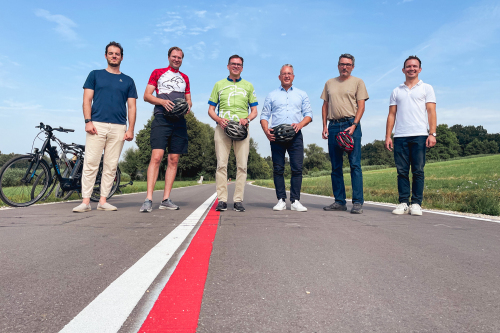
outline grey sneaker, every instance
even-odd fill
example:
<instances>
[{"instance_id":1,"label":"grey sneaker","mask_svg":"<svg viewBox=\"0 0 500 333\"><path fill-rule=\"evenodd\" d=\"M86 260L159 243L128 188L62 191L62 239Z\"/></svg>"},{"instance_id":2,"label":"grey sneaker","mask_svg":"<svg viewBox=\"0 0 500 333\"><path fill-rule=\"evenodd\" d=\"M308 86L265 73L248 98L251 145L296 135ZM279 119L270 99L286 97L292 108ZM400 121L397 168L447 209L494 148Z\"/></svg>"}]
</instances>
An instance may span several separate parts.
<instances>
[{"instance_id":1,"label":"grey sneaker","mask_svg":"<svg viewBox=\"0 0 500 333\"><path fill-rule=\"evenodd\" d=\"M179 210L179 206L175 205L169 198L162 201L159 207L159 209L160 209Z\"/></svg>"},{"instance_id":2,"label":"grey sneaker","mask_svg":"<svg viewBox=\"0 0 500 333\"><path fill-rule=\"evenodd\" d=\"M144 203L142 205L140 209L140 212L151 212L152 210L152 201L148 199L146 199Z\"/></svg>"},{"instance_id":3,"label":"grey sneaker","mask_svg":"<svg viewBox=\"0 0 500 333\"><path fill-rule=\"evenodd\" d=\"M81 203L81 204L74 208L73 209L72 211L76 213L81 213L89 211L91 211L91 207L90 204L87 205L83 203Z\"/></svg>"},{"instance_id":4,"label":"grey sneaker","mask_svg":"<svg viewBox=\"0 0 500 333\"><path fill-rule=\"evenodd\" d=\"M227 203L222 201L219 201L217 206L216 207L216 211L226 211L227 209Z\"/></svg>"},{"instance_id":5,"label":"grey sneaker","mask_svg":"<svg viewBox=\"0 0 500 333\"><path fill-rule=\"evenodd\" d=\"M234 205L234 211L238 211L243 212L245 211L245 209L242 203L243 202L235 202Z\"/></svg>"},{"instance_id":6,"label":"grey sneaker","mask_svg":"<svg viewBox=\"0 0 500 333\"><path fill-rule=\"evenodd\" d=\"M328 206L322 208L326 211L346 211L347 209L346 205L342 205L336 202L334 202L334 203Z\"/></svg>"},{"instance_id":7,"label":"grey sneaker","mask_svg":"<svg viewBox=\"0 0 500 333\"><path fill-rule=\"evenodd\" d=\"M363 212L362 204L358 203L354 203L352 208L351 210L351 214L362 214Z\"/></svg>"}]
</instances>

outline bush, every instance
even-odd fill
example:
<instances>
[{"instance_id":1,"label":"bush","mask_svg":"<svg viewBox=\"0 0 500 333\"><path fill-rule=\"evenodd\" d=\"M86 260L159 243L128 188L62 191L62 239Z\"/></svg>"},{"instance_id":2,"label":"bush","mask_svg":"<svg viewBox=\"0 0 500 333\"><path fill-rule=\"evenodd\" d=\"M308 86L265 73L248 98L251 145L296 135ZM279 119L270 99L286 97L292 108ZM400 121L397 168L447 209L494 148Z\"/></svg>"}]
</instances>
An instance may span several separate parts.
<instances>
[{"instance_id":1,"label":"bush","mask_svg":"<svg viewBox=\"0 0 500 333\"><path fill-rule=\"evenodd\" d=\"M121 182L129 182L131 180L131 176L127 173L123 172L121 174Z\"/></svg>"},{"instance_id":2,"label":"bush","mask_svg":"<svg viewBox=\"0 0 500 333\"><path fill-rule=\"evenodd\" d=\"M7 187L16 186L20 186L21 184L20 180L23 178L26 172L26 169L8 168L9 169L5 171L3 175L2 182L2 186Z\"/></svg>"}]
</instances>

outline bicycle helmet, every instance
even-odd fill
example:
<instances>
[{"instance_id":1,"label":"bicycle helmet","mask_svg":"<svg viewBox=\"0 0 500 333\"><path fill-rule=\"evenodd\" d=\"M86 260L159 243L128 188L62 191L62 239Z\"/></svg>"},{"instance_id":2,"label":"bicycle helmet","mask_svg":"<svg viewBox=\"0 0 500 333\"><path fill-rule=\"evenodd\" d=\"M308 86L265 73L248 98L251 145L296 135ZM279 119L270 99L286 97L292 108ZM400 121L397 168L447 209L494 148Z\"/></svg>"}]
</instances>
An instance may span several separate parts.
<instances>
[{"instance_id":1,"label":"bicycle helmet","mask_svg":"<svg viewBox=\"0 0 500 333\"><path fill-rule=\"evenodd\" d=\"M354 148L354 141L352 136L346 131L344 132L339 132L336 136L336 140L339 147L348 153L352 152Z\"/></svg>"},{"instance_id":2,"label":"bicycle helmet","mask_svg":"<svg viewBox=\"0 0 500 333\"><path fill-rule=\"evenodd\" d=\"M246 126L241 126L238 121L230 120L224 130L225 133L231 140L236 141L240 141L246 139L248 135L248 131Z\"/></svg>"},{"instance_id":3,"label":"bicycle helmet","mask_svg":"<svg viewBox=\"0 0 500 333\"><path fill-rule=\"evenodd\" d=\"M295 129L289 124L282 124L272 128L273 130L272 134L273 134L275 138L275 142L283 143L291 141L295 136L296 134Z\"/></svg>"},{"instance_id":4,"label":"bicycle helmet","mask_svg":"<svg viewBox=\"0 0 500 333\"><path fill-rule=\"evenodd\" d=\"M189 110L189 106L186 101L187 100L180 98L178 98L173 100L174 106L172 110L170 111L164 110L164 113L165 117L172 119L179 119L185 115Z\"/></svg>"}]
</instances>

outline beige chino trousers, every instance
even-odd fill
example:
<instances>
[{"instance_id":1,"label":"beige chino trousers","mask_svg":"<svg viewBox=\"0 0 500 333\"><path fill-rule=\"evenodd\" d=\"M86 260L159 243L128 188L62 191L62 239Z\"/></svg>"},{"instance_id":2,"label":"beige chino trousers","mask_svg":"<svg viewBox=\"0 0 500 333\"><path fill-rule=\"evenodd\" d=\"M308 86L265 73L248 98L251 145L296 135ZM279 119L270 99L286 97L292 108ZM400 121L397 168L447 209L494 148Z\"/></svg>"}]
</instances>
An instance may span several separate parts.
<instances>
[{"instance_id":1,"label":"beige chino trousers","mask_svg":"<svg viewBox=\"0 0 500 333\"><path fill-rule=\"evenodd\" d=\"M231 146L233 146L236 159L237 168L236 187L233 198L233 202L242 202L244 197L244 191L247 175L247 166L249 151L250 136L241 141L233 141L225 134L223 129L218 124L215 129L214 139L215 143L215 150L217 158L216 184L218 201L222 201L227 202L228 195L227 186L227 171L228 159L230 154Z\"/></svg>"},{"instance_id":2,"label":"beige chino trousers","mask_svg":"<svg viewBox=\"0 0 500 333\"><path fill-rule=\"evenodd\" d=\"M103 167L100 190L100 195L107 197L109 194L115 178L119 159L124 143L124 137L126 130L126 125L98 122L92 122L97 130L97 135L87 133L86 138L85 155L82 176L82 198L90 198L92 193L100 163L102 154L104 149Z\"/></svg>"}]
</instances>

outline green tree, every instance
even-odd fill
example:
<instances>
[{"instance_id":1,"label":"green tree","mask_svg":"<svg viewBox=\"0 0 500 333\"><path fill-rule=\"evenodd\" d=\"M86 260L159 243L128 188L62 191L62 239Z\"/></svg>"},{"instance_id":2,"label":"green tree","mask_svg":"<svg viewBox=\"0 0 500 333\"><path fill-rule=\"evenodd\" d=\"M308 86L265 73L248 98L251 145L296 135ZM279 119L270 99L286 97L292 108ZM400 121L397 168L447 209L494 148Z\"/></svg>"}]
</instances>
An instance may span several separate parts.
<instances>
[{"instance_id":1,"label":"green tree","mask_svg":"<svg viewBox=\"0 0 500 333\"><path fill-rule=\"evenodd\" d=\"M485 140L484 142L483 140L484 149L484 153L490 154L494 154L498 153L499 149L499 148L498 144L494 141L493 140L491 141Z\"/></svg>"},{"instance_id":2,"label":"green tree","mask_svg":"<svg viewBox=\"0 0 500 333\"><path fill-rule=\"evenodd\" d=\"M393 152L389 151L385 148L385 141L380 140L376 140L371 143L364 145L361 149L361 156L365 164L370 165L384 165L395 166L394 157Z\"/></svg>"},{"instance_id":3,"label":"green tree","mask_svg":"<svg viewBox=\"0 0 500 333\"><path fill-rule=\"evenodd\" d=\"M137 175L138 171L140 171L143 166L139 161L139 154L140 154L139 150L132 147L126 150L123 156L123 160L119 164L121 171L129 174L132 180L136 180Z\"/></svg>"},{"instance_id":4,"label":"green tree","mask_svg":"<svg viewBox=\"0 0 500 333\"><path fill-rule=\"evenodd\" d=\"M476 137L479 141L483 141L486 137L488 131L482 127L484 126L465 126L457 124L450 127L450 128L456 135L458 142L462 149L461 155L466 155L466 148Z\"/></svg>"},{"instance_id":5,"label":"green tree","mask_svg":"<svg viewBox=\"0 0 500 333\"><path fill-rule=\"evenodd\" d=\"M484 153L485 149L485 147L483 143L477 138L476 138L466 146L464 153L466 156L471 155L475 155Z\"/></svg>"},{"instance_id":6,"label":"green tree","mask_svg":"<svg viewBox=\"0 0 500 333\"><path fill-rule=\"evenodd\" d=\"M459 144L455 133L445 124L441 124L437 126L436 132L437 134L436 141L436 145L428 151L426 158L433 160L445 160L451 158L457 157L461 154L462 150Z\"/></svg>"},{"instance_id":7,"label":"green tree","mask_svg":"<svg viewBox=\"0 0 500 333\"><path fill-rule=\"evenodd\" d=\"M319 146L313 143L308 145L304 148L304 152L306 156L304 159L303 165L307 170L311 171L316 170L314 171L325 170L331 167L330 166L329 160L322 147Z\"/></svg>"},{"instance_id":8,"label":"green tree","mask_svg":"<svg viewBox=\"0 0 500 333\"><path fill-rule=\"evenodd\" d=\"M257 150L258 146L256 142L250 137L250 148L249 152L247 172L250 179L265 179L271 177L271 170L268 164L265 159L261 157Z\"/></svg>"}]
</instances>

